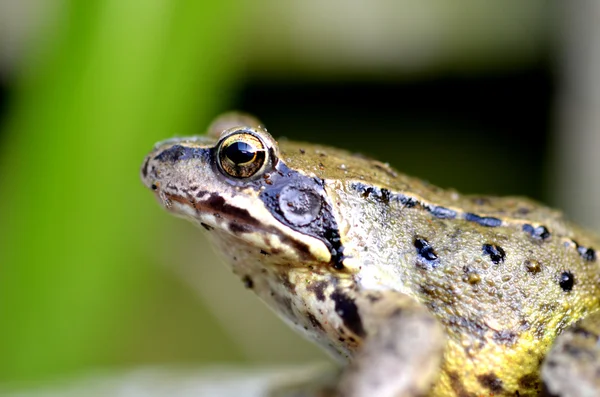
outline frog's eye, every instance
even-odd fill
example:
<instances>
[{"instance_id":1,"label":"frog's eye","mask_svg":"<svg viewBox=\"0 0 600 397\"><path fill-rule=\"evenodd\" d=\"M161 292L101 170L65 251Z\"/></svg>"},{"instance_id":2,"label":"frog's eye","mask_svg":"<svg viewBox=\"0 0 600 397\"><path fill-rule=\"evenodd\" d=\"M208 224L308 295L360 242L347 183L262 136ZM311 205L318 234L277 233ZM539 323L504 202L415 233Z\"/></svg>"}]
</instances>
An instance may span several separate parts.
<instances>
[{"instance_id":1,"label":"frog's eye","mask_svg":"<svg viewBox=\"0 0 600 397\"><path fill-rule=\"evenodd\" d=\"M267 150L263 142L256 136L245 131L241 131L233 133L222 140L218 146L217 151L217 155L220 168L226 175L237 178L248 178L253 176L263 169L267 158Z\"/></svg>"}]
</instances>

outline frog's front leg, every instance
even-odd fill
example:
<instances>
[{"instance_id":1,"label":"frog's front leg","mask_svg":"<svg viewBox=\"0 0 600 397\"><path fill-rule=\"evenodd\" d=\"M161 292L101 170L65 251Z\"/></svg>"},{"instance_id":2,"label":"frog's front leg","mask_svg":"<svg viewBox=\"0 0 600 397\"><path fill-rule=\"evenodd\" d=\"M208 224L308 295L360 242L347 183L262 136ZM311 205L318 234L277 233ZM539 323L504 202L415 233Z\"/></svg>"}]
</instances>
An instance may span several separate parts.
<instances>
[{"instance_id":1,"label":"frog's front leg","mask_svg":"<svg viewBox=\"0 0 600 397\"><path fill-rule=\"evenodd\" d=\"M393 291L360 292L355 301L367 335L363 343L350 364L342 374L339 385L340 396L349 397L371 396L376 397L412 397L426 395L438 374L445 344L445 337L441 326L426 308L406 295Z\"/></svg>"},{"instance_id":2,"label":"frog's front leg","mask_svg":"<svg viewBox=\"0 0 600 397\"><path fill-rule=\"evenodd\" d=\"M561 335L557 337L553 347L547 356L542 368L542 379L549 395L560 397L587 397L600 396L600 312L596 312L577 322L565 330Z\"/></svg>"}]
</instances>

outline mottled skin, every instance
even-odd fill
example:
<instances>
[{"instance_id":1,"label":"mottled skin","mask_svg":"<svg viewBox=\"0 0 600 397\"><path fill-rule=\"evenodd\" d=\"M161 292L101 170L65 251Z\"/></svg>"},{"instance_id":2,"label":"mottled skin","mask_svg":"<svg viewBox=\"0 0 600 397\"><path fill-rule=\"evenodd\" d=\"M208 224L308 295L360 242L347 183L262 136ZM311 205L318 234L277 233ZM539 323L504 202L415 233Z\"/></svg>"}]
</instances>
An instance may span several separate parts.
<instances>
[{"instance_id":1,"label":"mottled skin","mask_svg":"<svg viewBox=\"0 0 600 397\"><path fill-rule=\"evenodd\" d=\"M214 122L207 137L179 138L158 144L141 167L144 183L155 191L164 207L203 226L245 284L286 320L343 361L351 362L342 374L337 389L342 396L538 396L542 391L541 366L558 335L566 329L544 371L550 392L560 395L587 395L562 393L573 383L586 380L593 395L600 395L600 386L590 373L599 365L594 343L583 344L591 365L565 346L573 335L581 339L581 329L593 329L585 336L596 342L600 329L597 311L600 306L600 271L595 249L600 247L598 238L566 221L559 212L522 198L475 197L441 189L392 170L388 165L334 148L287 141L276 143L256 119L231 113ZM264 143L264 164L248 176L232 175L219 163L237 155L218 140L251 134ZM561 364L571 368L574 361L584 368L568 379L556 379L552 372ZM588 322L569 326L584 317Z\"/></svg>"}]
</instances>

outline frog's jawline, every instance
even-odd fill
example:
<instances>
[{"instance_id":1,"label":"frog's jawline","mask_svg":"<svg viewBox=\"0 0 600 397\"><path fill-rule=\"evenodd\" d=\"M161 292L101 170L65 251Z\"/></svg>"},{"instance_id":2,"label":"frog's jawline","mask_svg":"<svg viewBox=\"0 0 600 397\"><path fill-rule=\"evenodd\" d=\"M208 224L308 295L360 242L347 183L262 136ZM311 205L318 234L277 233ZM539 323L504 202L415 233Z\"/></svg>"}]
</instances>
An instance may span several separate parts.
<instances>
[{"instance_id":1,"label":"frog's jawline","mask_svg":"<svg viewBox=\"0 0 600 397\"><path fill-rule=\"evenodd\" d=\"M191 206L196 211L200 213L209 213L218 214L219 218L226 221L229 229L232 234L237 235L245 233L250 233L256 230L263 230L264 232L276 234L277 230L270 228L265 228L258 220L251 216L247 210L226 204L224 199L215 193L211 193L207 191L199 191L196 197L210 196L205 200L199 200L187 199L177 195L165 193L167 200L175 201L184 205ZM281 235L282 242L292 246L307 259L311 258L309 247L304 243ZM210 226L200 223L205 229L210 230Z\"/></svg>"}]
</instances>

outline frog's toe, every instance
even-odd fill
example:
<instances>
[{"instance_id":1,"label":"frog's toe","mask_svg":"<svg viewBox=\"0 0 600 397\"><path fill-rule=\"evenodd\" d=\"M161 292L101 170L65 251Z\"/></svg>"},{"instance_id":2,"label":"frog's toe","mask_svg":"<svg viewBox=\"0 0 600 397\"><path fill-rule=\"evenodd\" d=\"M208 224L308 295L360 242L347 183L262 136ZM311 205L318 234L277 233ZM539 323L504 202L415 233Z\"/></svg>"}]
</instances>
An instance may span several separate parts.
<instances>
[{"instance_id":1,"label":"frog's toe","mask_svg":"<svg viewBox=\"0 0 600 397\"><path fill-rule=\"evenodd\" d=\"M591 397L600 396L600 312L596 312L576 323L567 329L557 338L551 351L547 356L542 368L542 379L548 395L560 397Z\"/></svg>"}]
</instances>

